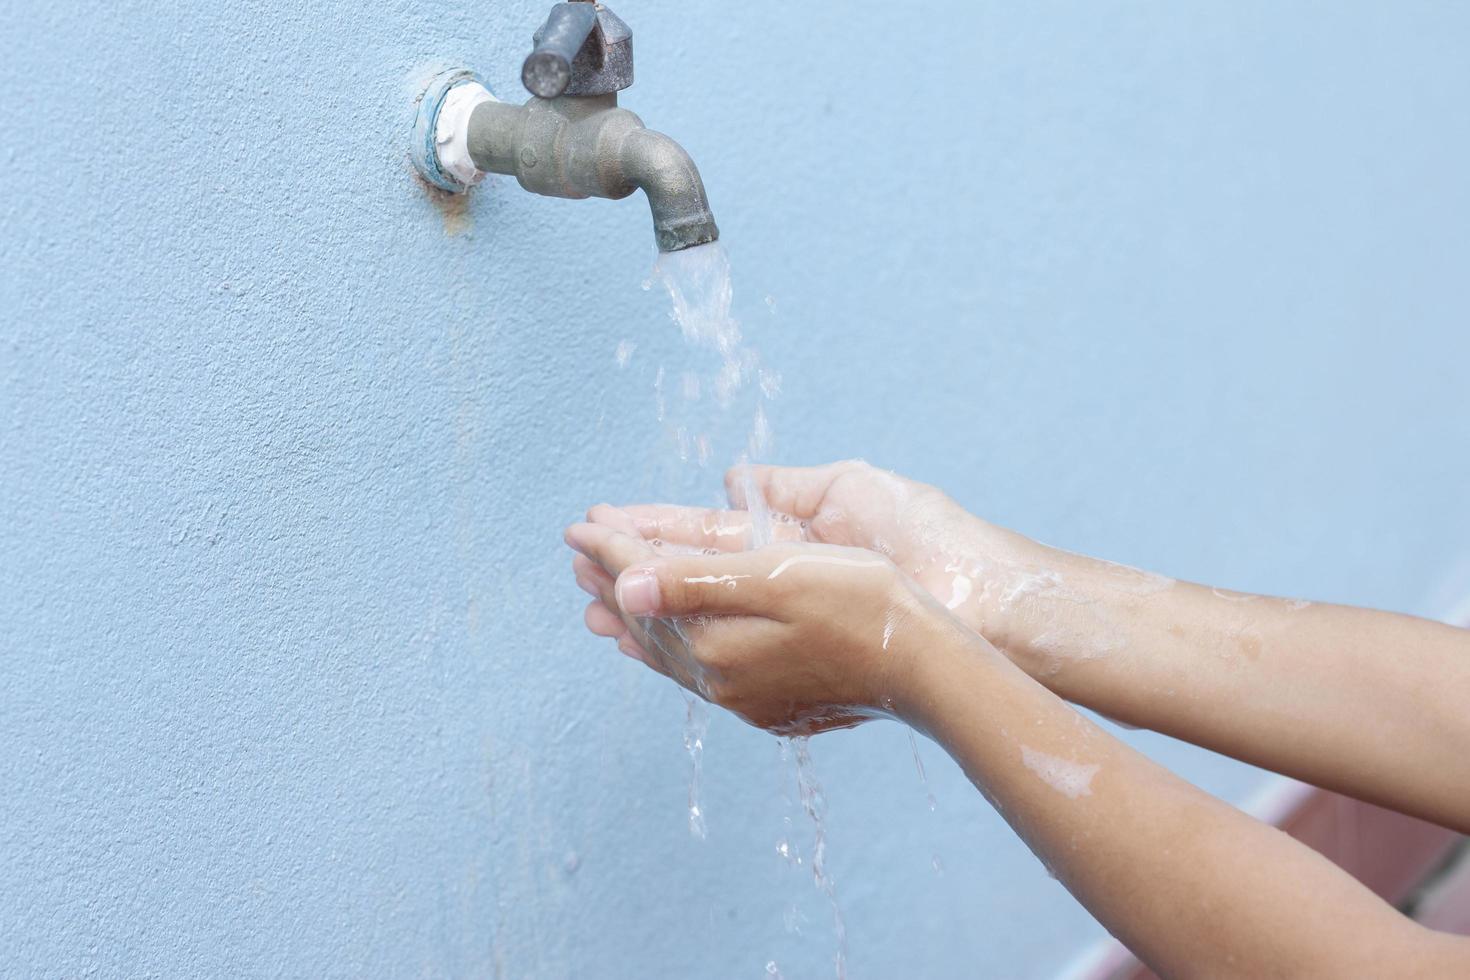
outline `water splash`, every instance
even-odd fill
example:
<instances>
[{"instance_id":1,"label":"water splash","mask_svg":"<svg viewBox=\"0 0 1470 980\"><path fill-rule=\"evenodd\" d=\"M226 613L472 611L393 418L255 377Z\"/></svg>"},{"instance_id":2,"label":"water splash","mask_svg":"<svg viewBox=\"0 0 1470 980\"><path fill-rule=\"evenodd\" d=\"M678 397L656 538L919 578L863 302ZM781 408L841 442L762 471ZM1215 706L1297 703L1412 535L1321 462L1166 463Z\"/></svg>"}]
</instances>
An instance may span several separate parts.
<instances>
[{"instance_id":1,"label":"water splash","mask_svg":"<svg viewBox=\"0 0 1470 980\"><path fill-rule=\"evenodd\" d=\"M704 468L716 461L733 462L763 458L771 448L772 436L765 405L779 394L780 376L763 366L758 351L744 343L741 326L733 311L733 292L728 255L718 241L701 246L659 255L644 288L661 285L671 301L670 315L690 351L710 357L702 371L684 371L677 377L682 403L669 404L664 394L664 372L661 365L656 385L661 417L681 459ZM722 422L741 417L751 418L748 430L739 441L723 447L716 443L716 429L729 428Z\"/></svg>"},{"instance_id":2,"label":"water splash","mask_svg":"<svg viewBox=\"0 0 1470 980\"><path fill-rule=\"evenodd\" d=\"M664 426L678 460L702 470L718 457L742 464L767 452L772 440L765 404L779 391L779 376L762 367L758 353L744 344L740 325L733 312L733 292L728 254L717 242L659 255L644 289L651 289L656 281L667 292L671 303L670 315L689 350L708 359L702 370L684 370L670 377L663 364L658 365L654 386L657 419ZM691 834L701 839L708 833L701 798L703 746L709 723L708 709L701 700L688 698L683 737L691 765L688 803ZM740 443L722 448L715 443L716 430L723 429L743 405L737 403L743 394L751 398L749 430ZM770 515L757 489L753 487L746 496L755 504L757 545L771 540ZM687 643L675 622L661 630L671 644ZM616 359L623 365L633 352L620 344ZM671 400L667 382L676 379L675 396Z\"/></svg>"},{"instance_id":3,"label":"water splash","mask_svg":"<svg viewBox=\"0 0 1470 980\"><path fill-rule=\"evenodd\" d=\"M746 345L734 310L728 255L718 243L660 255L644 288L660 284L670 297L672 317L688 349L702 361L697 370L677 370L671 375L660 363L654 383L658 417L679 460L704 470L716 459L736 464L745 508L751 515L752 532L745 546L758 549L772 543L775 518L749 465L767 456L774 441L767 406L780 393L781 376L762 365L758 352ZM805 737L779 740L782 757L791 768L790 779L812 836L805 859L790 815L783 818L784 832L775 849L790 867L809 866L814 884L830 908L837 942L833 960L838 980L845 980L847 952L846 926L837 898L836 883L827 864L826 804ZM687 700L683 742L691 763L688 804L690 833L702 839L708 832L701 798L704 739L709 725L708 707L699 699ZM688 640L676 622L662 624L657 643L687 646ZM732 442L720 443L717 438L731 428L731 420L750 419L746 432ZM787 933L801 933L802 913L794 904L783 918ZM767 961L768 976L782 976L774 961Z\"/></svg>"},{"instance_id":4,"label":"water splash","mask_svg":"<svg viewBox=\"0 0 1470 980\"><path fill-rule=\"evenodd\" d=\"M704 740L708 730L709 716L707 704L699 698L685 693L686 716L683 734L683 742L690 759L691 771L688 793L688 819L691 836L701 840L706 838L708 833L701 802L701 792Z\"/></svg>"},{"instance_id":5,"label":"water splash","mask_svg":"<svg viewBox=\"0 0 1470 980\"><path fill-rule=\"evenodd\" d=\"M770 544L773 538L772 516L770 508L759 485L755 480L751 466L746 463L740 466L740 478L746 509L751 516L751 539L748 545L752 548L759 548Z\"/></svg>"},{"instance_id":6,"label":"water splash","mask_svg":"<svg viewBox=\"0 0 1470 980\"><path fill-rule=\"evenodd\" d=\"M924 792L928 809L932 815L937 809L937 799L932 791L920 753L916 734L913 729L909 728L907 733L910 747L915 766ZM936 874L943 874L943 864L936 850L931 855L931 867Z\"/></svg>"},{"instance_id":7,"label":"water splash","mask_svg":"<svg viewBox=\"0 0 1470 980\"><path fill-rule=\"evenodd\" d=\"M793 767L800 805L811 825L812 835L810 866L814 886L826 899L831 911L837 947L833 959L836 978L846 980L847 939L845 922L837 896L836 882L827 865L826 799L816 773L810 752L809 737L801 736L782 739L780 744L782 759ZM794 863L799 866L802 862L798 851ZM792 827L787 820L788 835Z\"/></svg>"},{"instance_id":8,"label":"water splash","mask_svg":"<svg viewBox=\"0 0 1470 980\"><path fill-rule=\"evenodd\" d=\"M936 811L937 801L931 790L924 765L921 758L915 732L911 727L908 731L908 738L913 758L918 775L926 795L926 801L930 812Z\"/></svg>"},{"instance_id":9,"label":"water splash","mask_svg":"<svg viewBox=\"0 0 1470 980\"><path fill-rule=\"evenodd\" d=\"M730 356L740 346L741 328L732 313L733 296L728 255L718 241L705 245L677 251L660 253L653 269L653 275L667 290L673 303L671 315L688 342L701 346L713 347Z\"/></svg>"}]
</instances>

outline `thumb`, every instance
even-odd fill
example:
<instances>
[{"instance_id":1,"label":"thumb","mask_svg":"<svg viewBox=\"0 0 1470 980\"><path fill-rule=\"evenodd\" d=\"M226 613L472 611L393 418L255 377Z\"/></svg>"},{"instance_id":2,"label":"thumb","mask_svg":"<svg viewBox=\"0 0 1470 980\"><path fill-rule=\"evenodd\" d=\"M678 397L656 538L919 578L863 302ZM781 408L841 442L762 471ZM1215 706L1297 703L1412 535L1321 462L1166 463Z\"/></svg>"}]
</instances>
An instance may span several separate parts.
<instances>
[{"instance_id":1,"label":"thumb","mask_svg":"<svg viewBox=\"0 0 1470 980\"><path fill-rule=\"evenodd\" d=\"M842 474L860 470L865 464L854 459L813 467L794 467L742 464L730 469L725 476L727 495L733 506L750 509L748 498L751 490L758 491L771 510L802 520L809 520L815 517L832 483Z\"/></svg>"},{"instance_id":2,"label":"thumb","mask_svg":"<svg viewBox=\"0 0 1470 980\"><path fill-rule=\"evenodd\" d=\"M774 599L768 577L769 556L758 553L734 553L712 556L680 556L640 562L627 568L618 576L615 586L615 598L626 615L675 618L699 615L767 615Z\"/></svg>"}]
</instances>

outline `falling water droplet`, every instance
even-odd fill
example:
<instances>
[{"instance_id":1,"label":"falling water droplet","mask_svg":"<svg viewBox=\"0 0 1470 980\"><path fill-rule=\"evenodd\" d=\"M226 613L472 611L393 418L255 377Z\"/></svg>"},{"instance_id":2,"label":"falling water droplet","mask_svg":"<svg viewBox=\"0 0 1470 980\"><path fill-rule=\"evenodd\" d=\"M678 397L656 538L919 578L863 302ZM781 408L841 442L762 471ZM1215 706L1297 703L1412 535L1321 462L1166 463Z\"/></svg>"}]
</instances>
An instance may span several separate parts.
<instances>
[{"instance_id":1,"label":"falling water droplet","mask_svg":"<svg viewBox=\"0 0 1470 980\"><path fill-rule=\"evenodd\" d=\"M686 715L683 737L684 745L690 759L691 771L688 794L688 813L690 834L696 838L704 840L707 836L707 827L701 803L701 793L704 741L708 729L709 719L708 711L703 701L685 693Z\"/></svg>"}]
</instances>

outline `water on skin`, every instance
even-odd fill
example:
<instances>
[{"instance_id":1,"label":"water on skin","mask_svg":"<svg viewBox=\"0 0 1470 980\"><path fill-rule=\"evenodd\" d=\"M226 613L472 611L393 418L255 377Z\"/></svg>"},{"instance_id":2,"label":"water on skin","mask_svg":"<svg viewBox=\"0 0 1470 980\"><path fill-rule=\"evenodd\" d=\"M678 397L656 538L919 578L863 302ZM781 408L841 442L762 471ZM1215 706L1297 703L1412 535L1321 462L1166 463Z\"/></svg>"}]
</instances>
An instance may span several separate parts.
<instances>
[{"instance_id":1,"label":"water on skin","mask_svg":"<svg viewBox=\"0 0 1470 980\"><path fill-rule=\"evenodd\" d=\"M1022 745L1021 750L1023 764L1049 786L1068 798L1073 800L1092 795L1091 782L1101 768L1099 764L1087 764L1053 755Z\"/></svg>"},{"instance_id":2,"label":"water on skin","mask_svg":"<svg viewBox=\"0 0 1470 980\"><path fill-rule=\"evenodd\" d=\"M882 650L887 650L895 634L903 616L902 610L892 607L887 610L885 614L882 642Z\"/></svg>"},{"instance_id":3,"label":"water on skin","mask_svg":"<svg viewBox=\"0 0 1470 980\"><path fill-rule=\"evenodd\" d=\"M1077 585L1055 570L1040 566L993 558L986 562L942 553L944 572L952 577L947 609L962 611L991 603L997 612L1015 615L1019 628L1012 640L1022 640L1043 661L1042 670L1052 675L1069 663L1109 656L1126 647L1127 634L1116 620L1111 603L1099 597L1097 589L1113 595L1126 603L1141 603L1174 587L1175 580L1114 563L1094 562L1100 573L1091 585ZM930 567L940 564L939 556L928 558ZM924 562L914 569L916 576L924 573ZM1058 608L1066 608L1065 616L1054 615Z\"/></svg>"},{"instance_id":4,"label":"water on skin","mask_svg":"<svg viewBox=\"0 0 1470 980\"><path fill-rule=\"evenodd\" d=\"M795 555L784 560L767 576L767 580L774 580L793 567L805 564L820 564L846 567L865 568L882 567L885 563L881 560L854 559L827 555ZM767 528L765 534L769 538L769 519L766 520Z\"/></svg>"}]
</instances>

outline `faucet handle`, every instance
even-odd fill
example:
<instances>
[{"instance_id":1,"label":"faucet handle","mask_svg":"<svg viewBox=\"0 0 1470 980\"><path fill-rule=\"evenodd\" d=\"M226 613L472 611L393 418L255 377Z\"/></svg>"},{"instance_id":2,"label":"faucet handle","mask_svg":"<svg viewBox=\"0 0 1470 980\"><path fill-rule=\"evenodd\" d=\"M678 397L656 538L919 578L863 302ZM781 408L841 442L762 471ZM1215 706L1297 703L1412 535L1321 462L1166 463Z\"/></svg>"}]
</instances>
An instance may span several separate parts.
<instances>
[{"instance_id":1,"label":"faucet handle","mask_svg":"<svg viewBox=\"0 0 1470 980\"><path fill-rule=\"evenodd\" d=\"M632 33L626 24L604 5L587 0L556 3L533 39L534 48L523 64L522 81L532 94L546 100L565 95L579 96L609 94L629 87L633 81Z\"/></svg>"}]
</instances>

